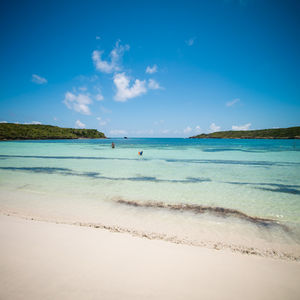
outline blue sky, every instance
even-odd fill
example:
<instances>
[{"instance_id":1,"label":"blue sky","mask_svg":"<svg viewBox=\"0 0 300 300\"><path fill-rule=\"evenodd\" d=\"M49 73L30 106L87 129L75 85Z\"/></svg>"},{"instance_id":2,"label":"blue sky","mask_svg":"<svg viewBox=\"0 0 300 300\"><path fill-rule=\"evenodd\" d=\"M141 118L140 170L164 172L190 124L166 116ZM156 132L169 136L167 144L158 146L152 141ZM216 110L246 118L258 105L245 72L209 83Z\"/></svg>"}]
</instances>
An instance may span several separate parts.
<instances>
[{"instance_id":1,"label":"blue sky","mask_svg":"<svg viewBox=\"0 0 300 300\"><path fill-rule=\"evenodd\" d=\"M0 121L26 123L37 122L65 127L96 128L108 136L183 137L198 133L222 130L253 129L300 126L300 1L219 0L201 1L141 1L1 1L0 8L1 41L0 52Z\"/></svg>"}]
</instances>

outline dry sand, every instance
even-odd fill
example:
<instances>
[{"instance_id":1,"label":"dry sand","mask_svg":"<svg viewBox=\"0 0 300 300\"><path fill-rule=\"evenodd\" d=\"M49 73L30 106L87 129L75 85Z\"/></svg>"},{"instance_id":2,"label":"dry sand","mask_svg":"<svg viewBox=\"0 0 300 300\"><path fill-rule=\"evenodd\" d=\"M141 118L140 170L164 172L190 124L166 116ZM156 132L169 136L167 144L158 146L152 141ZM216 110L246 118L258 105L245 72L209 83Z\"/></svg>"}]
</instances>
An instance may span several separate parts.
<instances>
[{"instance_id":1,"label":"dry sand","mask_svg":"<svg viewBox=\"0 0 300 300\"><path fill-rule=\"evenodd\" d=\"M133 237L127 234L114 233L101 229L26 220L14 217L0 215L0 222L0 299L300 299L300 263L241 254L223 250L219 251L198 247L179 245L157 240L150 240Z\"/></svg>"}]
</instances>

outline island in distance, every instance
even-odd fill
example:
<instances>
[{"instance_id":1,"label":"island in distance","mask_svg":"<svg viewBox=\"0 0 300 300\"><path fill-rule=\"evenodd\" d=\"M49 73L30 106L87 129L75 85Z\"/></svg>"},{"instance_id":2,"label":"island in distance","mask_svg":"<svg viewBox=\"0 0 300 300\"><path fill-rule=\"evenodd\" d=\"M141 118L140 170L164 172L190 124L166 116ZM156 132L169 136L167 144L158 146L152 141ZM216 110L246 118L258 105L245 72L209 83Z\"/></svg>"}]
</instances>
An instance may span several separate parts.
<instances>
[{"instance_id":1,"label":"island in distance","mask_svg":"<svg viewBox=\"0 0 300 300\"><path fill-rule=\"evenodd\" d=\"M202 133L202 134L190 137L191 138L211 138L234 139L300 139L300 126L296 127L283 128L269 129L256 130L230 131L223 131L215 132L207 134Z\"/></svg>"},{"instance_id":2,"label":"island in distance","mask_svg":"<svg viewBox=\"0 0 300 300\"><path fill-rule=\"evenodd\" d=\"M85 138L90 139L106 138L105 134L95 129L82 129L66 128L62 128L57 126L34 124L26 124L4 123L0 123L0 140L35 140L58 139L81 139Z\"/></svg>"}]
</instances>

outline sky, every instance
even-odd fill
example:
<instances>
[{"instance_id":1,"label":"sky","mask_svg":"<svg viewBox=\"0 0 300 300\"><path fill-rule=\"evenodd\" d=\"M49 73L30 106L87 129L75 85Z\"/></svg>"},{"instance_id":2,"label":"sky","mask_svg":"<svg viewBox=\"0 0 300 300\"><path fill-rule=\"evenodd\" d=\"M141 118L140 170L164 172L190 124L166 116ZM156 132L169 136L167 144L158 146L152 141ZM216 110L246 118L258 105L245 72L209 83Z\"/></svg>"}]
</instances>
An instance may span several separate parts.
<instances>
[{"instance_id":1,"label":"sky","mask_svg":"<svg viewBox=\"0 0 300 300\"><path fill-rule=\"evenodd\" d=\"M2 0L0 7L0 122L46 124L64 127L83 128L95 128L105 133L109 137L187 137L197 134L225 130L242 130L300 126L300 1L282 0L265 0L149 1L54 1L26 1Z\"/></svg>"}]
</instances>

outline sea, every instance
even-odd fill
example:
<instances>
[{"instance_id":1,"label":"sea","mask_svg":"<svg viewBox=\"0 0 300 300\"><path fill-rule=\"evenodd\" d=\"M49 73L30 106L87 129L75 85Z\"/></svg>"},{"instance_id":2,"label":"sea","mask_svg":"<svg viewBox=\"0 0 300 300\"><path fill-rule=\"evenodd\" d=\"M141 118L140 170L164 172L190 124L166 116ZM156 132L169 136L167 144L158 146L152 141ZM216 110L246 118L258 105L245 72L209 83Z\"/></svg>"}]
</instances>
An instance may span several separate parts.
<instances>
[{"instance_id":1,"label":"sea","mask_svg":"<svg viewBox=\"0 0 300 300\"><path fill-rule=\"evenodd\" d=\"M53 140L33 141L0 141L0 213L7 215L11 215L36 221L60 223L76 226L84 226L156 240L229 251L288 260L299 260L300 256L300 140L275 140L153 138ZM115 148L110 145L114 142Z\"/></svg>"}]
</instances>

